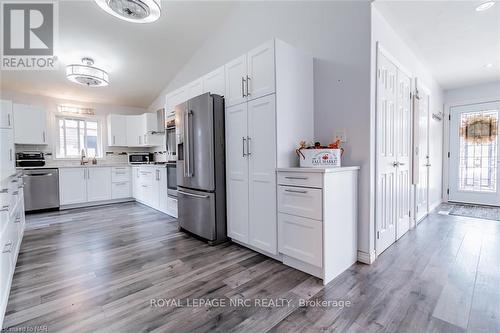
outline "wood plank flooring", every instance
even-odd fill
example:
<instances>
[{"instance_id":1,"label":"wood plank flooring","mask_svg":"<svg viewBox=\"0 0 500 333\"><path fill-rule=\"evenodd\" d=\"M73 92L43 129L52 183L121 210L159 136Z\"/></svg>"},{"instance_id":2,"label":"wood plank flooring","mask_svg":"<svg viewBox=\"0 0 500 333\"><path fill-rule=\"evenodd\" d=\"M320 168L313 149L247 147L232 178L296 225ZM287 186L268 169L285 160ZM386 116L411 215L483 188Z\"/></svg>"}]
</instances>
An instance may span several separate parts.
<instances>
[{"instance_id":1,"label":"wood plank flooring","mask_svg":"<svg viewBox=\"0 0 500 333\"><path fill-rule=\"evenodd\" d=\"M315 278L233 243L226 243L212 247L177 230L176 220L135 202L106 206L30 215L13 281L4 327L18 331L35 327L46 327L48 332L267 332L313 332L320 331L343 332L500 332L500 222L433 214L384 252L373 265L356 264L325 287ZM192 306L199 299L212 301L211 306ZM176 300L181 304L165 305L165 299ZM331 301L325 306L317 306L320 301ZM270 302L257 307L256 301ZM304 300L317 302L304 305Z\"/></svg>"}]
</instances>

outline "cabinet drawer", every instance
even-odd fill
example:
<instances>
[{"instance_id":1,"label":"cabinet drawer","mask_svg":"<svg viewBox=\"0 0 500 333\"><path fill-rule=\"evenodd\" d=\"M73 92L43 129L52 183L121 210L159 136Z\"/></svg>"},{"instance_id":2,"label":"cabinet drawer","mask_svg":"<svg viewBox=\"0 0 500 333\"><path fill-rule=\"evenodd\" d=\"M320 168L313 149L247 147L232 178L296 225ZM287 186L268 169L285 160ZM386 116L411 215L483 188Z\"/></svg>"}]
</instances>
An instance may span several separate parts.
<instances>
[{"instance_id":1,"label":"cabinet drawer","mask_svg":"<svg viewBox=\"0 0 500 333\"><path fill-rule=\"evenodd\" d=\"M315 220L299 217L287 214L279 213L278 216L278 244L279 252L286 255L318 267L322 267L322 222Z\"/></svg>"},{"instance_id":2,"label":"cabinet drawer","mask_svg":"<svg viewBox=\"0 0 500 333\"><path fill-rule=\"evenodd\" d=\"M313 188L288 186L279 185L278 188L278 212L304 217L318 220L322 220L322 190Z\"/></svg>"},{"instance_id":3,"label":"cabinet drawer","mask_svg":"<svg viewBox=\"0 0 500 333\"><path fill-rule=\"evenodd\" d=\"M127 198L131 197L131 191L130 182L116 182L112 183L112 199L116 199Z\"/></svg>"},{"instance_id":4,"label":"cabinet drawer","mask_svg":"<svg viewBox=\"0 0 500 333\"><path fill-rule=\"evenodd\" d=\"M280 185L303 186L308 187L319 188L323 188L323 173L314 173L292 172L278 172L278 184Z\"/></svg>"},{"instance_id":5,"label":"cabinet drawer","mask_svg":"<svg viewBox=\"0 0 500 333\"><path fill-rule=\"evenodd\" d=\"M178 208L177 199L169 197L167 199L167 211L166 213L171 216L177 218L178 216Z\"/></svg>"},{"instance_id":6,"label":"cabinet drawer","mask_svg":"<svg viewBox=\"0 0 500 333\"><path fill-rule=\"evenodd\" d=\"M130 180L130 168L128 167L113 167L112 170L112 182L125 182Z\"/></svg>"}]
</instances>

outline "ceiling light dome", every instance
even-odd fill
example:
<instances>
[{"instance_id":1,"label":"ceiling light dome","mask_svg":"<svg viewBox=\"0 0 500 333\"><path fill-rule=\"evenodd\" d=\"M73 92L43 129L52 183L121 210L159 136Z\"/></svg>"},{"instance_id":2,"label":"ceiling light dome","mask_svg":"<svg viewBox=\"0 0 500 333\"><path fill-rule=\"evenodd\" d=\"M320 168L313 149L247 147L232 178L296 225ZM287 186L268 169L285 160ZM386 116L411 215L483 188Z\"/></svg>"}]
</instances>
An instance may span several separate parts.
<instances>
[{"instance_id":1,"label":"ceiling light dome","mask_svg":"<svg viewBox=\"0 0 500 333\"><path fill-rule=\"evenodd\" d=\"M160 17L161 11L161 7L160 0L95 0L96 3L106 12L114 16L129 22L140 23L147 23L156 21Z\"/></svg>"},{"instance_id":2,"label":"ceiling light dome","mask_svg":"<svg viewBox=\"0 0 500 333\"><path fill-rule=\"evenodd\" d=\"M94 61L90 58L86 57L82 59L82 65L76 64L66 66L66 76L69 81L83 85L91 87L101 87L109 85L109 78L108 73L101 69L93 67Z\"/></svg>"},{"instance_id":3,"label":"ceiling light dome","mask_svg":"<svg viewBox=\"0 0 500 333\"><path fill-rule=\"evenodd\" d=\"M482 3L476 7L476 11L484 11L489 9L495 5L495 2L493 1L487 1Z\"/></svg>"}]
</instances>

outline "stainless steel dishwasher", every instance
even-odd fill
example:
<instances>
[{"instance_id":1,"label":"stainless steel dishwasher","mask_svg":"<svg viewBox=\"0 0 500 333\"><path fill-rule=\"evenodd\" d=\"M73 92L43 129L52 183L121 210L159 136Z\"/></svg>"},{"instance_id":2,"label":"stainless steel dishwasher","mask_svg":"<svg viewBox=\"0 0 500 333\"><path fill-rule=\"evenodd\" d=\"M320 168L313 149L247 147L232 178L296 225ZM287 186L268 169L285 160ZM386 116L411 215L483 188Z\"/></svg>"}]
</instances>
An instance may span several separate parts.
<instances>
[{"instance_id":1,"label":"stainless steel dishwasher","mask_svg":"<svg viewBox=\"0 0 500 333\"><path fill-rule=\"evenodd\" d=\"M38 169L27 169L23 170L24 193L25 209L27 211L41 210L46 209L59 208L60 201L59 200L59 186L58 169L44 168Z\"/></svg>"}]
</instances>

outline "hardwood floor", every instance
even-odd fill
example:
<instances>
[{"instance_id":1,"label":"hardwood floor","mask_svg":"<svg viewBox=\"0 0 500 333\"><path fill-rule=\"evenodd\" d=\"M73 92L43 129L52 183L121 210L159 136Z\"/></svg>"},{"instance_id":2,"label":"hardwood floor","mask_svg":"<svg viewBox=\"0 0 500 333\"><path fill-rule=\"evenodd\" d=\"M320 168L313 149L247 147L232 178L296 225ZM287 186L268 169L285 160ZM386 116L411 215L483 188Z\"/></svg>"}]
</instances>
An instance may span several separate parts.
<instances>
[{"instance_id":1,"label":"hardwood floor","mask_svg":"<svg viewBox=\"0 0 500 333\"><path fill-rule=\"evenodd\" d=\"M343 331L426 332L500 332L500 222L433 214L382 254L373 265L356 264L325 287L315 278L235 244L227 243L212 247L177 230L175 219L136 203L127 203L100 207L30 215L16 269L3 328L20 329L39 326L50 332L191 332L219 331L264 332ZM189 307L199 298L212 301L212 306ZM317 303L304 305L301 300L338 302L321 307ZM256 306L255 302L263 299L276 302L275 306ZM250 300L250 306L229 304L230 300L234 302ZM178 300L179 304L164 304L165 299ZM216 306L215 300L226 302L226 306Z\"/></svg>"}]
</instances>

